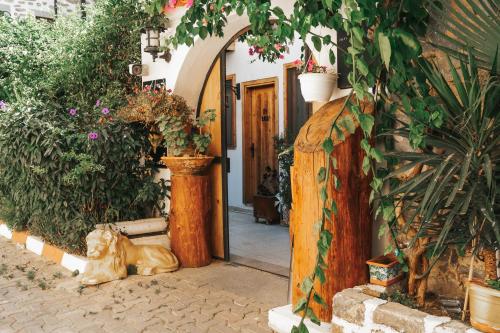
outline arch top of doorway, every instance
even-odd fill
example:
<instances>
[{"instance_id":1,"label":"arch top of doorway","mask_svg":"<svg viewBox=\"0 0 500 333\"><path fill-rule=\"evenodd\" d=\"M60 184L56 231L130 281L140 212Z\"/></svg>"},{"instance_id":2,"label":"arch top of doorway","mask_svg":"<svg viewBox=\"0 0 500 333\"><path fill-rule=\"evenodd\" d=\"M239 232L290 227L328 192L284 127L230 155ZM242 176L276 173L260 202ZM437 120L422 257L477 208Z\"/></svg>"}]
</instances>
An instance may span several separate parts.
<instances>
[{"instance_id":1,"label":"arch top of doorway","mask_svg":"<svg viewBox=\"0 0 500 333\"><path fill-rule=\"evenodd\" d=\"M228 17L228 21L224 29L224 37L209 37L204 40L197 38L191 47L183 49L178 55L183 59L178 59L175 65L181 67L169 73L169 75L176 75L173 86L175 93L184 97L190 106L198 106L200 97L202 94L206 79L221 52L227 48L234 40L249 29L250 23L247 16L240 16L233 14ZM288 7L293 8L293 1L281 1L273 1L273 5L278 5L284 8ZM306 44L310 44L307 39Z\"/></svg>"}]
</instances>

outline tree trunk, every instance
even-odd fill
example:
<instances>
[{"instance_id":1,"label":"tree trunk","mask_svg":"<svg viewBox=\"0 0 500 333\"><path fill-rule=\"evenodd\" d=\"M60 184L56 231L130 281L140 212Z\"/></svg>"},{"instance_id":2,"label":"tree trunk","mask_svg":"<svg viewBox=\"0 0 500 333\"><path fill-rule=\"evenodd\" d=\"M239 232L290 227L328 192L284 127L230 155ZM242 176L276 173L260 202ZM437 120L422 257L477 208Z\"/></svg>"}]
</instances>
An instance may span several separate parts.
<instances>
[{"instance_id":1,"label":"tree trunk","mask_svg":"<svg viewBox=\"0 0 500 333\"><path fill-rule=\"evenodd\" d=\"M368 279L368 269L365 262L371 257L371 228L372 220L369 207L370 179L363 174L362 165L364 154L360 146L363 135L358 123L355 134L344 133L346 140L341 142L334 136L335 149L331 155L337 159L337 170L333 170L327 185L328 198L336 201L338 213L332 222L326 222L326 228L334 235L326 260L328 266L325 270L326 282L322 285L316 280L314 289L326 303L325 307L311 300L310 306L321 321L330 322L332 317L332 299L335 293L347 288L366 283ZM294 165L291 172L292 190L292 208L290 212L290 228L292 244L294 248L292 262L292 302L294 307L305 296L301 290L302 281L312 273L316 263L318 232L317 226L321 217L323 205L319 194L320 186L317 181L317 174L321 167L325 167L325 154L321 147L322 142L327 138L330 126L342 107L344 98L327 104L312 116L302 128L295 142ZM339 191L334 190L333 173L337 176L341 183ZM341 118L346 116L353 117L346 110ZM371 107L367 107L365 112L371 112Z\"/></svg>"}]
</instances>

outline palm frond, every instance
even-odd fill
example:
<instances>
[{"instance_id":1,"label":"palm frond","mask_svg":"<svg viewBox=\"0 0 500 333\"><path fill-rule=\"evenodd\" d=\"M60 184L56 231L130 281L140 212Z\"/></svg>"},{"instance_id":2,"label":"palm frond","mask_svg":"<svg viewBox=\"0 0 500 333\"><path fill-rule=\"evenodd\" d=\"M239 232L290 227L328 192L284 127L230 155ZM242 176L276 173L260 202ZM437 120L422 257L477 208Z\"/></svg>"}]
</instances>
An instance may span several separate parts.
<instances>
[{"instance_id":1,"label":"palm frond","mask_svg":"<svg viewBox=\"0 0 500 333\"><path fill-rule=\"evenodd\" d=\"M452 1L446 0L428 1L428 10L430 15L436 22L440 22L440 26L436 32L442 41L438 42L433 41L433 45L444 51L451 56L466 62L470 48L473 55L477 60L480 67L489 70L495 62L497 72L500 71L500 63L494 61L500 42L500 5L498 0L458 0Z\"/></svg>"}]
</instances>

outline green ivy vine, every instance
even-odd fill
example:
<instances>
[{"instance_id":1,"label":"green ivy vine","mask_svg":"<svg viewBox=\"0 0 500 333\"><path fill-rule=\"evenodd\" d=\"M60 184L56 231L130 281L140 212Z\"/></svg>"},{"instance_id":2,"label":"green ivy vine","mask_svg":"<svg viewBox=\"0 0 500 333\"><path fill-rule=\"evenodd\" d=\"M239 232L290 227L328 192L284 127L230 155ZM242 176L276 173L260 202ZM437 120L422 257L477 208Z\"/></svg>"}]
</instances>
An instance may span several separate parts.
<instances>
[{"instance_id":1,"label":"green ivy vine","mask_svg":"<svg viewBox=\"0 0 500 333\"><path fill-rule=\"evenodd\" d=\"M341 185L335 175L336 161L332 154L334 150L333 133L340 140L344 139L343 129L352 133L355 127L353 120L358 122L365 136L360 145L365 153L362 167L365 174L372 175L370 203L376 204L376 216L381 214L388 222L380 232L389 232L395 240L393 203L380 199L383 185L383 178L387 171L381 167L384 157L372 138L374 128L383 129L390 126L390 117L401 103L417 113L419 121L410 124L411 131L410 142L414 148L425 143L425 129L439 127L442 122L442 110L438 107L436 99L430 96L423 76L417 65L417 59L421 57L422 49L420 41L425 35L428 18L427 2L419 0L302 0L294 1L292 12L287 14L282 8L272 5L270 0L197 0L187 10L170 41L173 47L184 44L191 46L197 37L204 39L210 36L223 36L229 14L248 15L251 27L245 39L252 45L259 48L258 57L266 61L274 61L286 50L285 46L293 41L297 34L304 42L309 36L316 51L327 50L331 65L336 62L335 47L339 56L352 66L348 77L352 90L337 118L332 122L329 133L322 145L326 158L326 166L320 170L317 176L323 207L319 230L318 251L314 271L301 283L305 297L299 301L294 311L303 313L301 323L293 328L292 332L309 332L303 321L307 318L319 325L319 320L310 306L311 301L321 304L327 304L314 289L314 281L325 282L325 256L328 252L333 236L326 228L328 223L332 223L337 212L336 202L327 196L327 184L332 181L337 190ZM346 49L339 48L331 33L322 34L317 33L318 27L329 28L320 30L346 31L351 45ZM167 0L155 0L148 2L153 8L163 8ZM368 103L374 104L374 114L364 113L362 106ZM392 245L387 251L394 251L402 263L403 255L394 241L395 250ZM425 96L415 95L413 86L418 86ZM347 109L353 117L340 117Z\"/></svg>"}]
</instances>

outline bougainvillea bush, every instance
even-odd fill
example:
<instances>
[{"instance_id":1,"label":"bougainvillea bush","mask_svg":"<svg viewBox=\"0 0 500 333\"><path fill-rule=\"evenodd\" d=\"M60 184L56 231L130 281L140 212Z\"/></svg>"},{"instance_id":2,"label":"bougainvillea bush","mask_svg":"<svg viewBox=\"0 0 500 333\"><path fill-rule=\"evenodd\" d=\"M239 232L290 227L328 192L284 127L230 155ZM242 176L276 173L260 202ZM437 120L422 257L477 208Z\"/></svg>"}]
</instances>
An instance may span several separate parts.
<instances>
[{"instance_id":1,"label":"bougainvillea bush","mask_svg":"<svg viewBox=\"0 0 500 333\"><path fill-rule=\"evenodd\" d=\"M132 0L107 0L98 2L95 8L88 8L86 20L77 16L59 18L52 24L28 18L20 20L0 17L0 109L0 151L3 157L0 162L0 216L11 228L26 229L52 243L77 252L84 251L84 236L98 223L147 217L164 196L166 187L153 181L152 171L140 165L141 153L150 149L142 128L125 123L116 117L116 110L127 103L126 97L138 79L128 74L128 64L140 61L140 31L145 16L137 2Z\"/></svg>"}]
</instances>

